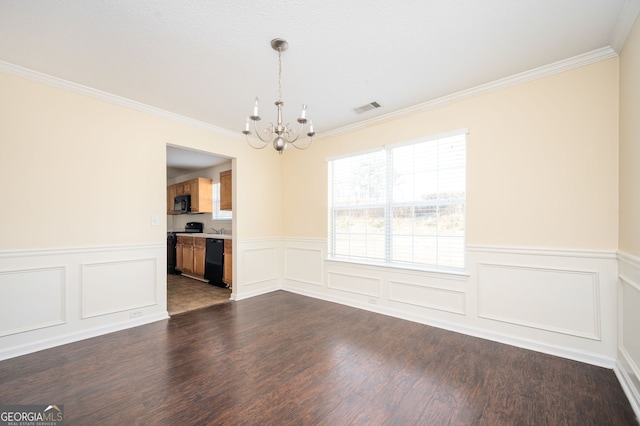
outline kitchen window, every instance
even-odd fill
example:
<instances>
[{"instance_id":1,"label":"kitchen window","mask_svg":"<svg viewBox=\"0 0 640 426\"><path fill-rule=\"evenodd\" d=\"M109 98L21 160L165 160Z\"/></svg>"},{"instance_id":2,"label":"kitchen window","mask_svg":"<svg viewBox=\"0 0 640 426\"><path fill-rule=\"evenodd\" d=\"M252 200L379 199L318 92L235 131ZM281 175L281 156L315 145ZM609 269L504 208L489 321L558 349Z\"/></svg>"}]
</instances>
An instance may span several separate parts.
<instances>
[{"instance_id":1,"label":"kitchen window","mask_svg":"<svg viewBox=\"0 0 640 426\"><path fill-rule=\"evenodd\" d=\"M219 182L212 185L213 209L212 219L217 220L232 220L232 211L220 210L220 184Z\"/></svg>"},{"instance_id":2,"label":"kitchen window","mask_svg":"<svg viewBox=\"0 0 640 426\"><path fill-rule=\"evenodd\" d=\"M329 256L333 259L361 262L411 266L425 268L462 270L465 266L466 143L466 128L452 133L385 147L370 151L328 160L329 216Z\"/></svg>"}]
</instances>

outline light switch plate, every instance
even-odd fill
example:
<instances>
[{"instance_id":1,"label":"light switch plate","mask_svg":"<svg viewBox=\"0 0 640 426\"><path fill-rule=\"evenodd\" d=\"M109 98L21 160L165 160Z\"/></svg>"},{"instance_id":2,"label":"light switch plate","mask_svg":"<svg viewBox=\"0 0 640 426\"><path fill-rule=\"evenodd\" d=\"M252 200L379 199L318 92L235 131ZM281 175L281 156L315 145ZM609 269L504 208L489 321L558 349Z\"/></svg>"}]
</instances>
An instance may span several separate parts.
<instances>
[{"instance_id":1,"label":"light switch plate","mask_svg":"<svg viewBox=\"0 0 640 426\"><path fill-rule=\"evenodd\" d=\"M160 220L158 215L152 215L151 218L151 225L154 226L159 226L160 224Z\"/></svg>"}]
</instances>

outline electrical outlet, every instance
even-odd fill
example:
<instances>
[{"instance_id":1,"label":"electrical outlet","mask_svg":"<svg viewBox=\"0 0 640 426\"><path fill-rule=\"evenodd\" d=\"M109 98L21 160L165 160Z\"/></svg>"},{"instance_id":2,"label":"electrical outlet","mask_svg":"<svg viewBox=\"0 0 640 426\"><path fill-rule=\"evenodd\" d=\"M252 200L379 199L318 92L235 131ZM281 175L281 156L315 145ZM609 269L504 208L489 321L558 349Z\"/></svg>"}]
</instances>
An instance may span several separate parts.
<instances>
[{"instance_id":1,"label":"electrical outlet","mask_svg":"<svg viewBox=\"0 0 640 426\"><path fill-rule=\"evenodd\" d=\"M143 316L143 315L142 311L138 310L134 311L130 311L130 318L137 318Z\"/></svg>"},{"instance_id":2,"label":"electrical outlet","mask_svg":"<svg viewBox=\"0 0 640 426\"><path fill-rule=\"evenodd\" d=\"M378 299L377 298L369 297L368 299L368 303L371 304L376 304L378 303Z\"/></svg>"}]
</instances>

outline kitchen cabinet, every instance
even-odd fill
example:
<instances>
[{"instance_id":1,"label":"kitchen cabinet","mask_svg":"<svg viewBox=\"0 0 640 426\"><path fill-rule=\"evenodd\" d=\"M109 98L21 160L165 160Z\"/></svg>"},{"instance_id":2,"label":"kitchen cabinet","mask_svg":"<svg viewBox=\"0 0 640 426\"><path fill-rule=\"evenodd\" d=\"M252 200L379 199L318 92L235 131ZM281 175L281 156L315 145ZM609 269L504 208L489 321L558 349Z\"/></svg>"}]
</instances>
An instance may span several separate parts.
<instances>
[{"instance_id":1,"label":"kitchen cabinet","mask_svg":"<svg viewBox=\"0 0 640 426\"><path fill-rule=\"evenodd\" d=\"M191 193L190 190L190 186L183 183L179 183L174 185L176 190L176 195L187 195Z\"/></svg>"},{"instance_id":2,"label":"kitchen cabinet","mask_svg":"<svg viewBox=\"0 0 640 426\"><path fill-rule=\"evenodd\" d=\"M232 210L232 170L228 170L220 173L220 210Z\"/></svg>"},{"instance_id":3,"label":"kitchen cabinet","mask_svg":"<svg viewBox=\"0 0 640 426\"><path fill-rule=\"evenodd\" d=\"M205 254L206 240L202 238L187 236L178 236L176 246L176 269L180 270L183 274L193 277L203 279L205 270Z\"/></svg>"},{"instance_id":4,"label":"kitchen cabinet","mask_svg":"<svg viewBox=\"0 0 640 426\"><path fill-rule=\"evenodd\" d=\"M167 187L167 212L168 214L172 214L174 209L174 202L175 198L177 195L177 186L175 185L171 185Z\"/></svg>"},{"instance_id":5,"label":"kitchen cabinet","mask_svg":"<svg viewBox=\"0 0 640 426\"><path fill-rule=\"evenodd\" d=\"M178 246L182 248L179 251L182 254L177 256L178 260L178 268L182 273L189 274L193 274L194 260L194 237L178 236L178 240L176 248L178 252Z\"/></svg>"},{"instance_id":6,"label":"kitchen cabinet","mask_svg":"<svg viewBox=\"0 0 640 426\"><path fill-rule=\"evenodd\" d=\"M191 213L213 213L212 186L212 180L207 178L197 178L191 180L167 186L167 212L169 213L173 212L174 206L174 200L176 196L183 195L191 195Z\"/></svg>"},{"instance_id":7,"label":"kitchen cabinet","mask_svg":"<svg viewBox=\"0 0 640 426\"><path fill-rule=\"evenodd\" d=\"M205 272L205 261L206 239L204 238L194 238L193 261L193 275L200 278L204 278Z\"/></svg>"},{"instance_id":8,"label":"kitchen cabinet","mask_svg":"<svg viewBox=\"0 0 640 426\"><path fill-rule=\"evenodd\" d=\"M190 188L191 202L191 213L213 213L212 186L212 180L205 178L196 178L185 183L185 187L187 183Z\"/></svg>"},{"instance_id":9,"label":"kitchen cabinet","mask_svg":"<svg viewBox=\"0 0 640 426\"><path fill-rule=\"evenodd\" d=\"M232 288L232 240L226 239L224 242L224 254L223 277L223 282Z\"/></svg>"}]
</instances>

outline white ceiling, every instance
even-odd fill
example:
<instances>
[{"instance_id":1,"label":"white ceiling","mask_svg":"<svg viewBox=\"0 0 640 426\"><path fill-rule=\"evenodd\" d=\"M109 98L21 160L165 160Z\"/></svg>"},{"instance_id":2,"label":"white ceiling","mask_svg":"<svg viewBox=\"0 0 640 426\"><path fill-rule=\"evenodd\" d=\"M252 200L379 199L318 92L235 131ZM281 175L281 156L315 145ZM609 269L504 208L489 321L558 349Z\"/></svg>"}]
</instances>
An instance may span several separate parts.
<instances>
[{"instance_id":1,"label":"white ceiling","mask_svg":"<svg viewBox=\"0 0 640 426\"><path fill-rule=\"evenodd\" d=\"M288 39L290 49L283 53L283 94L285 122L294 122L304 102L317 132L321 134L424 103L460 91L609 46L619 51L639 10L640 0L339 0L278 1L250 0L135 1L125 0L0 0L0 60L119 96L212 125L224 131L241 132L256 96L261 98L261 114L267 123L276 119L273 103L277 98L277 53L270 48L270 40L277 37ZM357 115L352 109L376 100L381 108Z\"/></svg>"}]
</instances>

